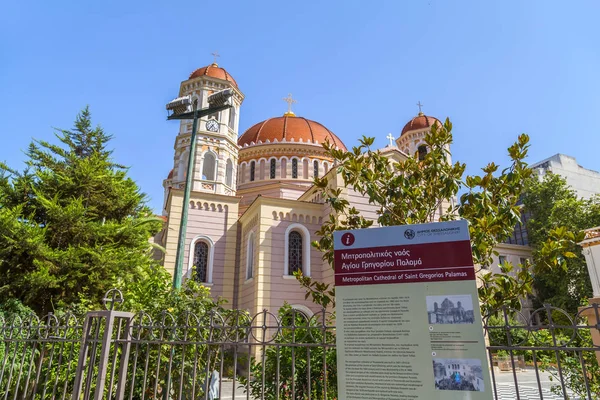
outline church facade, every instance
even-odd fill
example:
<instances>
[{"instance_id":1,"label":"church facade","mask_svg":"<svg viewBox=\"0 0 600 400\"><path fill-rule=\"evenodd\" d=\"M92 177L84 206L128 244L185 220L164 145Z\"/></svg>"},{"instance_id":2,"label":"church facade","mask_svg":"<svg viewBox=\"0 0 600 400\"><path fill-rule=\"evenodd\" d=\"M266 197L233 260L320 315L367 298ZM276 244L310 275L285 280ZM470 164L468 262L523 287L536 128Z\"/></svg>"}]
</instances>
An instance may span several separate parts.
<instances>
[{"instance_id":1,"label":"church facade","mask_svg":"<svg viewBox=\"0 0 600 400\"><path fill-rule=\"evenodd\" d=\"M166 251L161 262L170 273L174 272L182 207L189 207L183 273L184 279L197 279L210 288L213 296L227 299L230 307L248 310L252 315L265 309L276 311L286 302L309 317L320 308L305 299L305 292L292 274L297 270L322 282L333 283L333 270L310 243L318 238L316 233L330 212L312 183L315 177L328 176L328 182L334 188L339 187L350 203L366 217L376 220L375 208L364 198L350 188L346 188L333 167L333 161L324 151L322 143L328 141L340 149L347 150L342 140L321 123L295 115L291 109L292 98L288 95L288 112L257 123L242 134L238 134L239 118L244 96L233 77L224 69L215 63L194 71L180 86L179 96L190 95L203 108L208 107L207 98L211 93L227 88L234 89L234 107L199 120L190 202L182 205L192 127L192 121L181 121L174 145L173 168L164 182L164 228L158 238ZM425 134L438 120L420 113L406 124L396 142L381 151L396 161L424 155L427 149L423 142Z\"/></svg>"}]
</instances>

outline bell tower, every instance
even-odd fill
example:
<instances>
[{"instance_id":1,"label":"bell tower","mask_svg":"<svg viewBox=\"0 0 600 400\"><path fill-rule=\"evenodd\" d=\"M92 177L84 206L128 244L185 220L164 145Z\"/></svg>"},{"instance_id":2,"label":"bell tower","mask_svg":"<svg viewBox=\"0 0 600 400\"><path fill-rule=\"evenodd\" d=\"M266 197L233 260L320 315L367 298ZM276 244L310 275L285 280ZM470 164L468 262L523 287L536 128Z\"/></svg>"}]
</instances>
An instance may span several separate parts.
<instances>
[{"instance_id":1,"label":"bell tower","mask_svg":"<svg viewBox=\"0 0 600 400\"><path fill-rule=\"evenodd\" d=\"M197 101L199 110L208 107L208 96L223 89L233 89L234 93L232 100L234 106L226 110L209 115L198 120L196 153L192 181L192 191L228 195L236 195L238 152L237 144L239 120L239 112L244 96L233 77L216 63L217 54L215 52L215 62L192 72L189 78L181 83L178 97L190 95L192 102ZM181 189L185 184L193 120L181 120L174 146L174 165L170 175L164 182L165 192L168 188Z\"/></svg>"}]
</instances>

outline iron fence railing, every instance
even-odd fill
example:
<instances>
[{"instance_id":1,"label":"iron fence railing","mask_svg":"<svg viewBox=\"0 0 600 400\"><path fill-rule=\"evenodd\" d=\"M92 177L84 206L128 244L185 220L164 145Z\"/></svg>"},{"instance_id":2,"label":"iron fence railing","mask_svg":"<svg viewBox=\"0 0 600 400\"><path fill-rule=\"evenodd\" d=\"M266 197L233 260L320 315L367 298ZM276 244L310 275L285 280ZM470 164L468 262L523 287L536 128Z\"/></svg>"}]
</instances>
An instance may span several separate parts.
<instances>
[{"instance_id":1,"label":"iron fence railing","mask_svg":"<svg viewBox=\"0 0 600 400\"><path fill-rule=\"evenodd\" d=\"M491 367L490 371L496 400L513 395L515 399L529 399L528 395L534 395L541 399L600 399L600 371L598 363L600 359L600 324L589 321L600 321L599 304L593 304L586 307L582 307L574 317L561 309L548 305L533 311L526 317L517 311L504 308L484 319L484 326L489 342L487 349Z\"/></svg>"},{"instance_id":2,"label":"iron fence railing","mask_svg":"<svg viewBox=\"0 0 600 400\"><path fill-rule=\"evenodd\" d=\"M179 399L251 399L256 400L337 399L337 379L334 316L324 310L311 316L289 307L274 313L265 310L255 315L236 310L220 310L197 315L190 311L177 316L167 311L152 315L142 312L137 314L116 310L116 305L123 301L119 291L111 291L105 300L109 310L89 312L80 319L69 313L60 317L51 314L42 319L32 316L10 316L0 320L0 400L39 399ZM600 325L590 325L584 315L598 314L598 305L585 308L574 317L549 305L535 311L527 319L506 308L486 318L484 324L489 342L488 353L495 400L540 398L545 399L600 399L600 372L597 358L600 348L593 343L592 335L600 333Z\"/></svg>"}]
</instances>

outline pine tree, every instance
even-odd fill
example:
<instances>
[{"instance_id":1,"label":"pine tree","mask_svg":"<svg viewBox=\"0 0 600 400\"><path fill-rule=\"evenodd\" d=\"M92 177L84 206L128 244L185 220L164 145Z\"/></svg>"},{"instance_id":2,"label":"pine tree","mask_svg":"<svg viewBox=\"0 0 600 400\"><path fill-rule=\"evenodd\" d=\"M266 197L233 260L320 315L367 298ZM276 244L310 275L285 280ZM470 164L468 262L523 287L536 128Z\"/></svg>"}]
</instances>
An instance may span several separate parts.
<instances>
[{"instance_id":1,"label":"pine tree","mask_svg":"<svg viewBox=\"0 0 600 400\"><path fill-rule=\"evenodd\" d=\"M46 312L56 307L75 303L83 296L96 301L102 298L106 290L138 279L154 267L149 240L160 228L160 221L153 217L145 198L134 181L127 176L127 169L113 161L111 151L106 148L111 139L100 126L93 129L89 109L85 108L77 117L73 130L56 130L57 144L33 140L27 151L27 167L21 172L0 163L0 302L9 298L18 298L25 304L39 312Z\"/></svg>"}]
</instances>

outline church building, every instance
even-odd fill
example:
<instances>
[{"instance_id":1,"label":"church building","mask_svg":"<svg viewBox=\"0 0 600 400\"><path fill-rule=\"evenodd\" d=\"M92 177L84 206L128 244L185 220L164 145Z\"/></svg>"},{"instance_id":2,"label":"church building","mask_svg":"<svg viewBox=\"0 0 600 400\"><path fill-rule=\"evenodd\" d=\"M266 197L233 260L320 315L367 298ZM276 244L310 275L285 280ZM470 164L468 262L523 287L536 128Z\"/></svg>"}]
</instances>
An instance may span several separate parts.
<instances>
[{"instance_id":1,"label":"church building","mask_svg":"<svg viewBox=\"0 0 600 400\"><path fill-rule=\"evenodd\" d=\"M213 296L227 298L230 307L248 310L252 315L266 309L276 311L286 302L309 317L320 308L305 299L305 291L292 275L297 270L322 282L333 283L333 270L321 257L321 253L311 246L311 242L318 239L316 232L330 211L313 184L313 178L327 175L331 187L341 187L348 201L367 218L378 219L374 208L364 197L343 185L322 145L326 140L343 150L347 148L339 137L319 122L294 114L291 95L285 99L288 103L287 112L256 123L239 136L238 128L244 95L234 78L223 68L214 63L192 72L188 79L182 82L178 96L190 95L200 108L208 107L207 97L214 92L228 88L234 89L234 107L199 120L190 202L182 205L193 121L181 121L174 145L173 168L164 181L164 228L159 239L166 251L163 257L163 265L169 272L174 273L182 207L189 207L189 215L186 233L183 279L197 279L210 288ZM428 151L422 140L437 119L420 113L404 126L398 139L381 151L398 162L410 156L421 157Z\"/></svg>"}]
</instances>

